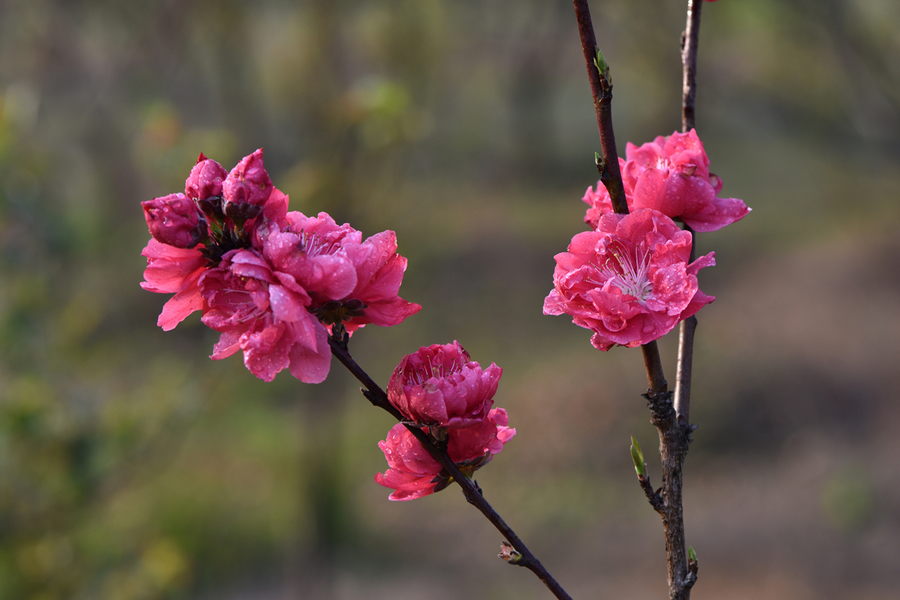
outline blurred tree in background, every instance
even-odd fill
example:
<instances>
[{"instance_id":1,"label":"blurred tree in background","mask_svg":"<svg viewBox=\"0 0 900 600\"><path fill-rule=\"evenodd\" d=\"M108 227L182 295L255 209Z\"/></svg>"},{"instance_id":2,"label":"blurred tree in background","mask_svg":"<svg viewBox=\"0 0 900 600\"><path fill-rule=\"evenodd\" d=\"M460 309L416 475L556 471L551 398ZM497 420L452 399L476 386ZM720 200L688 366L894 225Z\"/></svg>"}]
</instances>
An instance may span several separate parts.
<instances>
[{"instance_id":1,"label":"blurred tree in background","mask_svg":"<svg viewBox=\"0 0 900 600\"><path fill-rule=\"evenodd\" d=\"M257 380L235 359L208 361L216 336L192 317L174 332L160 332L154 321L165 299L139 289L147 233L138 202L179 190L200 151L227 166L261 146L274 182L307 215L324 210L368 234L394 228L409 266L401 295L424 306L422 313L393 330L368 327L353 337L353 355L383 384L401 356L423 345L459 340L482 364L497 362L505 371L498 398L520 435L479 479L487 495L575 597L659 597L665 589L663 556L658 524L634 482L628 436L635 433L649 453L655 433L646 421L640 360L624 350L600 356L570 322L541 316L556 254L581 227L583 191L596 180L592 153L599 148L571 3L546 1L394 0L217 1L0 0L0 598L12 600L214 598L544 598L543 587L493 558L499 539L452 490L413 504L393 504L371 478L386 467L376 445L392 424L359 397L357 386L336 367L326 384L306 387L283 373L270 385ZM686 471L687 532L704 568L694 598L885 598L900 584L900 442L890 425L900 416L893 384L900 347L900 62L900 7L895 0L722 1L705 7L700 46L698 127L726 195L744 198L755 211L725 238L713 233L719 266L704 275L703 289L721 299L700 315L695 384L695 444ZM680 38L685 3L648 0L594 2L597 33L615 79L614 115L619 142L641 143L680 128Z\"/></svg>"}]
</instances>

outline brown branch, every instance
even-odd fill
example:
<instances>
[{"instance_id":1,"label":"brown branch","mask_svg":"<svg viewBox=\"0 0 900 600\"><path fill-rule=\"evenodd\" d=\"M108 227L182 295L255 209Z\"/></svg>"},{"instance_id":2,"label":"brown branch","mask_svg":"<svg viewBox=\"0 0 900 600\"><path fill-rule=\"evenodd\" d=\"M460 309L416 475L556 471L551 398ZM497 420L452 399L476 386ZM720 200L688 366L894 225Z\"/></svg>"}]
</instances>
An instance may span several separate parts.
<instances>
[{"instance_id":1,"label":"brown branch","mask_svg":"<svg viewBox=\"0 0 900 600\"><path fill-rule=\"evenodd\" d=\"M486 500L477 484L460 471L445 449L438 448L421 428L404 423L407 428L461 488L467 501L478 509L495 527L518 553L514 559L506 561L531 570L559 600L571 600L571 598L516 534ZM339 360L364 387L363 394L372 404L387 411L399 421L404 422L403 416L389 401L387 395L352 358L346 346L347 340L346 336L339 335L340 339L329 336L328 340L333 356Z\"/></svg>"},{"instance_id":2,"label":"brown branch","mask_svg":"<svg viewBox=\"0 0 900 600\"><path fill-rule=\"evenodd\" d=\"M674 397L674 408L680 425L693 428L689 420L691 389L693 344L694 336L698 321L694 315L681 322L679 330L679 350L677 362L676 385Z\"/></svg>"},{"instance_id":3,"label":"brown branch","mask_svg":"<svg viewBox=\"0 0 900 600\"><path fill-rule=\"evenodd\" d=\"M662 497L663 509L659 510L658 506L651 497L651 503L660 514L663 521L667 562L669 593L670 600L689 600L691 588L696 580L696 574L689 564L685 542L682 501L683 473L682 469L690 441L690 427L684 427L679 424L672 402L672 393L656 396L646 395L651 412L651 422L658 430L660 441L660 455L662 467L662 489L656 493Z\"/></svg>"},{"instance_id":4,"label":"brown branch","mask_svg":"<svg viewBox=\"0 0 900 600\"><path fill-rule=\"evenodd\" d=\"M659 397L667 393L667 382L664 376L659 353L658 346L656 340L641 346L648 380L648 390L647 395L651 397Z\"/></svg>"},{"instance_id":5,"label":"brown branch","mask_svg":"<svg viewBox=\"0 0 900 600\"><path fill-rule=\"evenodd\" d=\"M701 11L703 0L688 0L687 19L686 28L682 38L682 46L681 53L683 68L682 132L686 133L695 127L696 74L697 70L697 57Z\"/></svg>"},{"instance_id":6,"label":"brown branch","mask_svg":"<svg viewBox=\"0 0 900 600\"><path fill-rule=\"evenodd\" d=\"M603 158L598 164L601 176L601 180L608 190L614 210L618 214L625 214L629 212L620 170L611 113L612 85L608 70L603 73L595 62L598 58L598 49L587 0L573 0L578 26L595 108Z\"/></svg>"},{"instance_id":7,"label":"brown branch","mask_svg":"<svg viewBox=\"0 0 900 600\"><path fill-rule=\"evenodd\" d=\"M689 426L692 370L692 364L694 336L698 322L696 316L691 316L681 322L679 329L679 339L674 406L679 422L682 426ZM684 229L692 234L692 242L689 263L696 259L696 234L689 226L685 225Z\"/></svg>"},{"instance_id":8,"label":"brown branch","mask_svg":"<svg viewBox=\"0 0 900 600\"><path fill-rule=\"evenodd\" d=\"M653 394L651 389L647 396L651 411L651 421L659 432L663 482L660 492L663 500L663 510L648 496L651 502L661 515L664 527L670 600L689 600L691 590L697 578L697 563L688 557L685 540L683 513L683 467L694 427L689 422L693 347L697 319L692 316L681 323L679 333L679 348L674 403L671 394ZM683 70L682 133L695 128L697 54L702 0L688 0L686 29L683 35L681 51ZM696 237L693 238L690 261L696 257Z\"/></svg>"}]
</instances>

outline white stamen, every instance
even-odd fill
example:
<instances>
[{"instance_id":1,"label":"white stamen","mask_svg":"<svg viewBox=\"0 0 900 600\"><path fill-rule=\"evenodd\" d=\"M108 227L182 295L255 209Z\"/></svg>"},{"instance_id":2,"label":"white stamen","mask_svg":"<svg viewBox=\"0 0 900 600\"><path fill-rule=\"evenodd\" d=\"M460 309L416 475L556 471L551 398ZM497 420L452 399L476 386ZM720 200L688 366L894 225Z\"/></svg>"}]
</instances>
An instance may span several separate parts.
<instances>
[{"instance_id":1,"label":"white stamen","mask_svg":"<svg viewBox=\"0 0 900 600\"><path fill-rule=\"evenodd\" d=\"M611 257L608 257L604 265L595 267L605 280L617 287L624 294L632 296L643 305L653 290L652 284L649 280L650 253L649 249L639 247L634 250L634 259L623 245L619 243L618 248L610 248Z\"/></svg>"}]
</instances>

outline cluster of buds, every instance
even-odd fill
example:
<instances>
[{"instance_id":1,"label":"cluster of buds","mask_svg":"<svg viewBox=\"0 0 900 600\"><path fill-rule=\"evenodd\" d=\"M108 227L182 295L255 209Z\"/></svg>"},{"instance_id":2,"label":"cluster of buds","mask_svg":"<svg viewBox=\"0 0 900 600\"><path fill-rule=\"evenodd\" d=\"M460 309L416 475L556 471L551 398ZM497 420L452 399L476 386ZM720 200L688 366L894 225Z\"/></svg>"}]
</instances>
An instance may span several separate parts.
<instances>
[{"instance_id":1,"label":"cluster of buds","mask_svg":"<svg viewBox=\"0 0 900 600\"><path fill-rule=\"evenodd\" d=\"M202 311L201 322L222 334L210 358L221 359L242 350L246 367L259 378L270 382L284 367L304 383L322 382L330 371L331 353L326 337L337 329L348 334L367 324L394 326L422 308L397 296L407 261L398 254L395 232L385 231L363 240L360 232L345 224L339 226L326 212L312 218L288 209L288 197L274 186L263 164L262 149L242 159L230 172L201 154L185 183L185 192L165 196L141 203L152 238L142 253L149 260L141 287L154 292L175 294L165 305L157 323L165 330L171 330L193 311Z\"/></svg>"}]
</instances>

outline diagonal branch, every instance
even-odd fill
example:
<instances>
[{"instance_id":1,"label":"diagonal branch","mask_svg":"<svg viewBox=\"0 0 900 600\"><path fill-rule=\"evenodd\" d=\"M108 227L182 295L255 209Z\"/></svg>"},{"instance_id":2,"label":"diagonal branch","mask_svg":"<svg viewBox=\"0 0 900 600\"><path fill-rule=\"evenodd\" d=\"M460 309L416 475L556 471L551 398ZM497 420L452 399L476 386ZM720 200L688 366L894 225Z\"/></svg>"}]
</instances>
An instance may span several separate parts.
<instances>
[{"instance_id":1,"label":"diagonal branch","mask_svg":"<svg viewBox=\"0 0 900 600\"><path fill-rule=\"evenodd\" d=\"M571 598L516 534L486 500L477 484L461 472L445 450L438 448L427 434L417 427L403 423L407 428L461 488L468 502L477 508L506 539L518 554L506 559L510 563L525 567L534 573L559 600L571 600ZM352 358L346 346L347 339L344 335L340 340L330 335L328 339L333 356L339 360L364 387L363 394L372 404L387 411L399 421L404 421L404 417L389 401L387 395Z\"/></svg>"}]
</instances>

